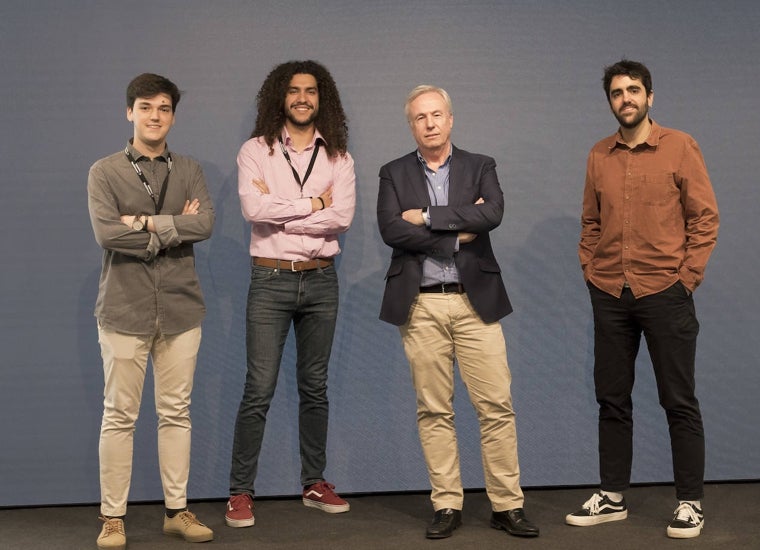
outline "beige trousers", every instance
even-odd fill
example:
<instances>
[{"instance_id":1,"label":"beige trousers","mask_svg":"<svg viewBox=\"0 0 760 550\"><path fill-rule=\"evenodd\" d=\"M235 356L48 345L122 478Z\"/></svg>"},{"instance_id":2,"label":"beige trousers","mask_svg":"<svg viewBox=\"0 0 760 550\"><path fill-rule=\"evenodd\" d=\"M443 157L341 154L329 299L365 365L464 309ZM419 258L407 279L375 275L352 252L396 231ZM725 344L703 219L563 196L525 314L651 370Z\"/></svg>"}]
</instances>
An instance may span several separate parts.
<instances>
[{"instance_id":1,"label":"beige trousers","mask_svg":"<svg viewBox=\"0 0 760 550\"><path fill-rule=\"evenodd\" d=\"M181 334L165 336L158 332L149 336L128 335L98 328L104 372L104 407L99 444L101 499L101 513L107 516L125 516L132 470L134 428L138 416L149 354L152 358L155 392L155 405L158 418L158 450L160 471L166 508L178 509L186 507L186 491L189 474L191 438L191 424L189 410L195 365L201 338L201 328L197 327Z\"/></svg>"},{"instance_id":2,"label":"beige trousers","mask_svg":"<svg viewBox=\"0 0 760 550\"><path fill-rule=\"evenodd\" d=\"M446 508L462 509L463 493L453 407L454 387L454 360L459 366L460 374L479 419L481 452L487 493L494 512L523 507L523 494L520 488L515 419L510 392L511 375L508 367L505 341L500 322L485 324L473 309L465 294L421 293L412 305L409 321L400 328L405 353L410 363L412 379L417 394L417 425L432 487L431 500L435 510Z\"/></svg>"}]
</instances>

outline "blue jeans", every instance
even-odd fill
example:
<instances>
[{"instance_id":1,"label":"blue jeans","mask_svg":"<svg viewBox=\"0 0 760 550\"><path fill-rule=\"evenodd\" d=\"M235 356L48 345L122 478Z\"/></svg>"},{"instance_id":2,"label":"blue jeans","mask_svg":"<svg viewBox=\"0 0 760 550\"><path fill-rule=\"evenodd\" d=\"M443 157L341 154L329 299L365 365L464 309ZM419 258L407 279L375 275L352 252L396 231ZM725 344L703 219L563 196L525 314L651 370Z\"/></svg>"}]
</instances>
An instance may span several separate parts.
<instances>
[{"instance_id":1,"label":"blue jeans","mask_svg":"<svg viewBox=\"0 0 760 550\"><path fill-rule=\"evenodd\" d=\"M705 457L703 425L698 401L695 392L695 353L699 327L692 297L679 282L664 291L637 299L627 287L618 299L589 284L595 324L595 361L594 374L597 400L599 404L599 447L601 489L620 493L629 487L631 473L633 429L633 405L631 397L635 376L635 362L643 332L653 366L661 406L665 411L669 426L676 493L678 500L698 500L702 498Z\"/></svg>"},{"instance_id":2,"label":"blue jeans","mask_svg":"<svg viewBox=\"0 0 760 550\"><path fill-rule=\"evenodd\" d=\"M299 399L299 437L302 468L300 478L303 486L323 480L323 474L326 464L326 447L328 416L327 375L338 309L338 280L334 266L300 272L293 272L253 266L248 297L246 327L247 371L244 393L238 412L235 428L230 479L230 494L254 493L254 484L268 410L275 391L285 342L292 322L294 329L297 350L296 371Z\"/></svg>"}]
</instances>

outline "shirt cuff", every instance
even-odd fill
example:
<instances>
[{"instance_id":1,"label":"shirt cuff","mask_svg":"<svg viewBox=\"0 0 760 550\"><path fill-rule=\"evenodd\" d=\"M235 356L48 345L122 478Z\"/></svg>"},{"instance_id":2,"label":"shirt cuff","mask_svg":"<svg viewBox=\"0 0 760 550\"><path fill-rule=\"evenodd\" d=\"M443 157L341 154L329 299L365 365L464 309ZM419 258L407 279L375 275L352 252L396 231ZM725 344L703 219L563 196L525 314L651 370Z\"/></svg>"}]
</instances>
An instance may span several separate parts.
<instances>
[{"instance_id":1,"label":"shirt cuff","mask_svg":"<svg viewBox=\"0 0 760 550\"><path fill-rule=\"evenodd\" d=\"M422 216L425 226L429 228L431 227L430 213L429 212L428 207L423 207L422 210Z\"/></svg>"},{"instance_id":2,"label":"shirt cuff","mask_svg":"<svg viewBox=\"0 0 760 550\"><path fill-rule=\"evenodd\" d=\"M151 215L156 236L160 244L160 248L167 248L177 246L182 242L174 224L174 215Z\"/></svg>"}]
</instances>

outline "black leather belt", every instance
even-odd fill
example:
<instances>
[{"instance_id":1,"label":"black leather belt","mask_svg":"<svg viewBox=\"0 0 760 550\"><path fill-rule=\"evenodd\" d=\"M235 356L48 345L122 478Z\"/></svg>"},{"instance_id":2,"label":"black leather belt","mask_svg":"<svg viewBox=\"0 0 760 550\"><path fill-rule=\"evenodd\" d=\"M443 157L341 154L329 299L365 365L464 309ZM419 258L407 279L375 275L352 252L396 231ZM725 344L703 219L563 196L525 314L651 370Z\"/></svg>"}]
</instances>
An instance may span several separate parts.
<instances>
[{"instance_id":1,"label":"black leather belt","mask_svg":"<svg viewBox=\"0 0 760 550\"><path fill-rule=\"evenodd\" d=\"M465 292L462 284L458 283L445 283L424 287L420 287L420 293L440 293L447 294L451 293L456 294L461 294Z\"/></svg>"},{"instance_id":2,"label":"black leather belt","mask_svg":"<svg viewBox=\"0 0 760 550\"><path fill-rule=\"evenodd\" d=\"M329 266L335 262L332 258L319 258L311 260L301 261L284 260L255 257L251 257L251 265L296 272L312 270Z\"/></svg>"}]
</instances>

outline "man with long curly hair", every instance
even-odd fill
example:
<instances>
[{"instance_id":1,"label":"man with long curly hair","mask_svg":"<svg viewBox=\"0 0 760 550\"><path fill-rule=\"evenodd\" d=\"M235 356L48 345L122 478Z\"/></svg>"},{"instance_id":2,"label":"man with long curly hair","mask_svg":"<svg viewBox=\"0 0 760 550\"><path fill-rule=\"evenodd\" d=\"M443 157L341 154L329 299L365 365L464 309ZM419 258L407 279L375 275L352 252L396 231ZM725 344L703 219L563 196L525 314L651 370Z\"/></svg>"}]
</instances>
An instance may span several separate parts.
<instances>
[{"instance_id":1,"label":"man with long curly hair","mask_svg":"<svg viewBox=\"0 0 760 550\"><path fill-rule=\"evenodd\" d=\"M334 492L334 486L324 479L328 417L327 374L338 309L338 282L334 260L340 252L338 236L349 229L355 211L355 184L354 163L347 149L347 123L336 86L328 70L315 61L291 61L273 68L257 95L257 119L250 139L242 145L237 159L239 195L244 218L251 223L250 251L252 268L246 320L247 375L235 427L230 480L230 495L224 520L230 527L246 527L254 525L253 505L254 485L267 414L275 389L284 346L292 322L297 345L296 373L299 398L299 432L303 504L330 513L348 512L349 504Z\"/></svg>"}]
</instances>

